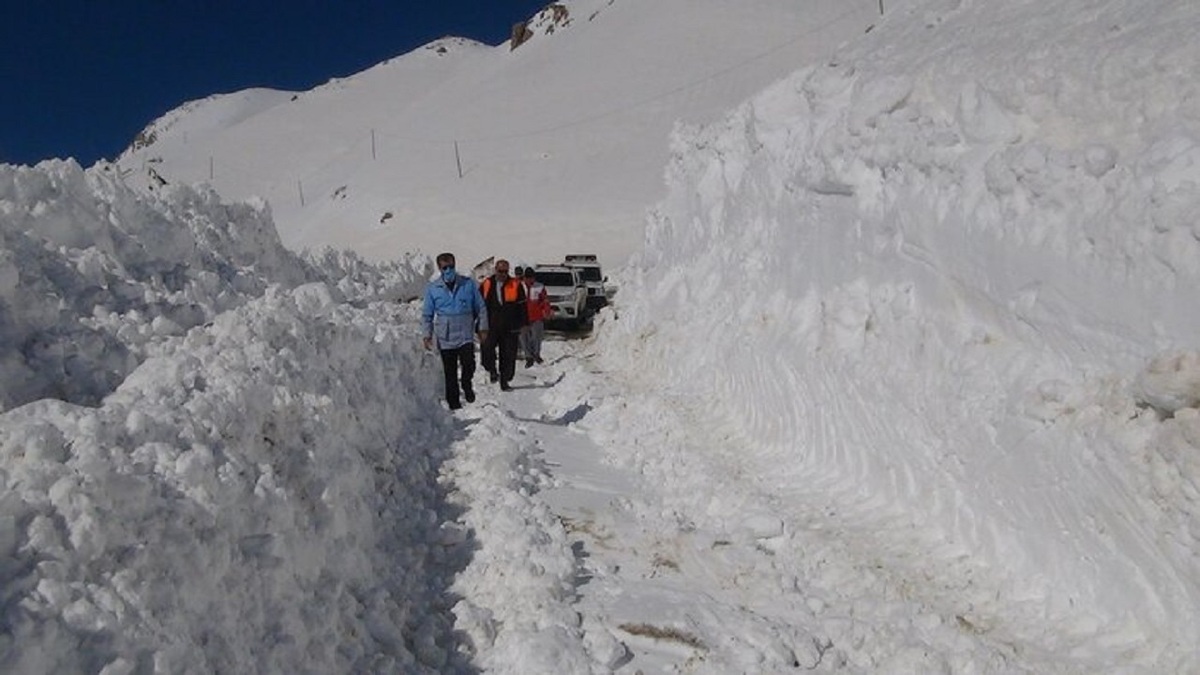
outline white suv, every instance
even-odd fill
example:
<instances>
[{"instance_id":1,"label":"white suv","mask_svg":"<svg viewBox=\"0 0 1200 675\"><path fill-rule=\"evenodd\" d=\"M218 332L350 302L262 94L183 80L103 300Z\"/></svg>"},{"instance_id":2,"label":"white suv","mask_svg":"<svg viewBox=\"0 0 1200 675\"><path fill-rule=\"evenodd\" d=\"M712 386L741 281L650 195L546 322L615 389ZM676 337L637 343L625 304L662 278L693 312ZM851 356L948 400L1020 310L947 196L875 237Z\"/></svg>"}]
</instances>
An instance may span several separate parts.
<instances>
[{"instance_id":1,"label":"white suv","mask_svg":"<svg viewBox=\"0 0 1200 675\"><path fill-rule=\"evenodd\" d=\"M591 312L597 311L608 304L608 296L605 286L607 279L602 272L601 266L596 255L592 254L574 254L565 256L565 265L576 268L579 272L587 288L587 309Z\"/></svg>"},{"instance_id":2,"label":"white suv","mask_svg":"<svg viewBox=\"0 0 1200 675\"><path fill-rule=\"evenodd\" d=\"M577 269L561 264L540 264L535 266L535 280L546 287L548 298L555 311L553 319L567 322L576 328L580 327L587 314L587 288Z\"/></svg>"}]
</instances>

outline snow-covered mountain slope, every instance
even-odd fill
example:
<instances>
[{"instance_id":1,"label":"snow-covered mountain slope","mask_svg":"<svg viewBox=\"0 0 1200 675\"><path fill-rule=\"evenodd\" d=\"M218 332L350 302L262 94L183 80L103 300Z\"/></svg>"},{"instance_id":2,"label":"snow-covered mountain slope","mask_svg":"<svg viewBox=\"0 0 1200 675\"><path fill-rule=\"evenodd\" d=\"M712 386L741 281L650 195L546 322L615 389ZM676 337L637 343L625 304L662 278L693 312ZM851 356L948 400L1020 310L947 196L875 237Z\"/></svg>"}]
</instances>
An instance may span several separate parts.
<instances>
[{"instance_id":1,"label":"snow-covered mountain slope","mask_svg":"<svg viewBox=\"0 0 1200 675\"><path fill-rule=\"evenodd\" d=\"M496 254L526 260L554 260L569 252L597 252L611 265L623 263L642 241L645 210L663 194L662 169L668 159L668 136L676 121L708 122L771 82L829 53L836 44L862 34L879 16L874 0L759 0L733 3L722 0L575 0L546 9L528 22L533 36L513 50L448 37L351 77L335 81L258 110L263 99L248 99L226 125L188 121L214 106L171 112L142 135L154 143L134 145L118 162L131 181L150 187L149 168L168 182L210 182L225 198L263 197L268 201L284 243L293 248L333 245L352 248L373 259L392 258L406 251L456 251L465 263Z\"/></svg>"},{"instance_id":2,"label":"snow-covered mountain slope","mask_svg":"<svg viewBox=\"0 0 1200 675\"><path fill-rule=\"evenodd\" d=\"M185 104L161 117L141 132L132 145L134 150L155 145L162 138L179 138L186 144L191 137L200 139L234 125L296 96L292 93L262 88L255 88L228 94L219 94ZM147 168L156 163L151 157L146 157Z\"/></svg>"},{"instance_id":3,"label":"snow-covered mountain slope","mask_svg":"<svg viewBox=\"0 0 1200 675\"><path fill-rule=\"evenodd\" d=\"M894 15L865 41L768 89L710 128L682 128L675 136L669 196L651 219L645 248L624 280L618 318L599 328L607 365L684 400L714 421L709 436L728 440L711 460L748 476L790 531L831 528L899 584L976 630L1045 659L1078 659L1067 671L1098 672L1136 663L1148 672L1196 672L1200 598L1200 370L1196 353L1200 331L1200 87L1193 73L1200 62L1200 12L1187 0L1145 2L928 2ZM722 496L681 478L683 512L718 520L729 514L709 506ZM696 448L648 460L686 473Z\"/></svg>"}]
</instances>

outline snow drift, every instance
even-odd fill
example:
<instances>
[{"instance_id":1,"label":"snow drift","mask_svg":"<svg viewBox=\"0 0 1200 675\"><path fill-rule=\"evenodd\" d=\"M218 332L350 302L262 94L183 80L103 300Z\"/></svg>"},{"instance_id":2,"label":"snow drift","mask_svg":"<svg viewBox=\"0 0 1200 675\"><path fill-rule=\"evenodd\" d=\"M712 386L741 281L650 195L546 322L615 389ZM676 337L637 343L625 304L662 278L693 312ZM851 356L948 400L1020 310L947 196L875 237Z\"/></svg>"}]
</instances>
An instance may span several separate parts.
<instances>
[{"instance_id":1,"label":"snow drift","mask_svg":"<svg viewBox=\"0 0 1200 675\"><path fill-rule=\"evenodd\" d=\"M797 73L737 109L721 125L677 128L668 180L671 193L650 218L645 249L625 276L618 313L600 329L610 366L712 413L729 445L748 448L736 463L778 507L786 530L838 527L860 554L971 630L1053 661L1095 668L1122 661L1172 673L1195 670L1200 606L1200 416L1195 395L1200 317L1194 299L1200 270L1200 91L1192 72L1200 57L1200 19L1187 2L1164 0L1094 9L1090 3L922 3L891 15L874 40ZM693 512L720 519L719 495L692 487ZM677 470L689 463L671 455L649 460ZM913 539L935 558L914 555Z\"/></svg>"},{"instance_id":2,"label":"snow drift","mask_svg":"<svg viewBox=\"0 0 1200 675\"><path fill-rule=\"evenodd\" d=\"M415 310L394 300L414 297L430 267L420 258L375 268L343 253L303 260L282 248L265 209L256 204L223 205L213 193L173 187L154 200L137 197L103 165L85 172L72 162L49 162L34 168L0 167L0 280L0 360L4 365L0 429L0 552L3 662L15 672L141 672L439 670L458 659L447 592L454 571L464 566L469 543L450 546L440 528L451 515L437 468L453 435L427 395L440 377L418 345Z\"/></svg>"}]
</instances>

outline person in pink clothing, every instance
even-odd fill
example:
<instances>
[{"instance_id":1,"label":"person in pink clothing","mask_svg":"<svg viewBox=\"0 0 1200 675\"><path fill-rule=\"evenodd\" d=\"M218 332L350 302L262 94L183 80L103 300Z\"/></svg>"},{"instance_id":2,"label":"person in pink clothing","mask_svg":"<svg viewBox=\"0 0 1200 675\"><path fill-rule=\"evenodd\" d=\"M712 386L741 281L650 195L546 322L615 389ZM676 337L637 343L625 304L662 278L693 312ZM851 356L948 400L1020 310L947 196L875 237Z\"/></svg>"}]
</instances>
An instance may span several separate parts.
<instances>
[{"instance_id":1,"label":"person in pink clothing","mask_svg":"<svg viewBox=\"0 0 1200 675\"><path fill-rule=\"evenodd\" d=\"M535 280L535 269L530 265L524 269L522 279L526 288L528 321L527 325L521 334L521 344L522 350L525 355L525 368L531 367L535 363L542 364L541 347L544 337L544 321L552 317L554 309L550 303L548 294L545 286Z\"/></svg>"}]
</instances>

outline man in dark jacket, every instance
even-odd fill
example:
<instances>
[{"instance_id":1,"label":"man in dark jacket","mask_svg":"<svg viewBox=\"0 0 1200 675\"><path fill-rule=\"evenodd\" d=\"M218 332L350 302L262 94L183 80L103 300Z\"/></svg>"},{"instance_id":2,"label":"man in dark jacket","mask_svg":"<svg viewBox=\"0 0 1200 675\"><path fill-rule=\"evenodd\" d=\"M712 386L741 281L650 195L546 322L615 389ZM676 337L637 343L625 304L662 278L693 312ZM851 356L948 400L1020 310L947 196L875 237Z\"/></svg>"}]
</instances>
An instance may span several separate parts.
<instances>
[{"instance_id":1,"label":"man in dark jacket","mask_svg":"<svg viewBox=\"0 0 1200 675\"><path fill-rule=\"evenodd\" d=\"M528 321L526 302L527 298L526 291L520 279L509 276L509 261L501 259L496 261L493 275L483 280L481 290L487 310L489 329L487 336L481 346L481 361L493 382L499 380L502 392L511 390L510 383L514 375L520 332ZM497 368L497 350L499 355L499 367Z\"/></svg>"}]
</instances>

